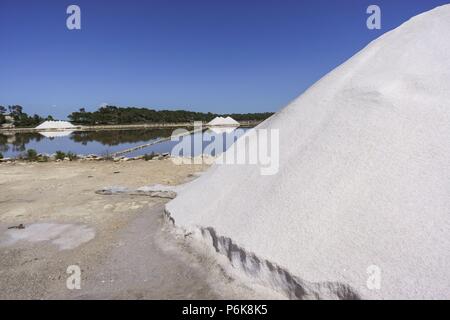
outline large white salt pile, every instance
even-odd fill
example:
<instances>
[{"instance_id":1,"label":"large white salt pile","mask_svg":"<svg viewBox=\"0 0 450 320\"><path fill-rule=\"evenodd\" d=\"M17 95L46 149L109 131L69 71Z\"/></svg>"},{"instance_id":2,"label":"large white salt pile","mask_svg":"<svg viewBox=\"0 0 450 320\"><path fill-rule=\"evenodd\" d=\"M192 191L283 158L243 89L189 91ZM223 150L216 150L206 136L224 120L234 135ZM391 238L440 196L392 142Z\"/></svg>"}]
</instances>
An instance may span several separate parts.
<instances>
[{"instance_id":1,"label":"large white salt pile","mask_svg":"<svg viewBox=\"0 0 450 320\"><path fill-rule=\"evenodd\" d=\"M450 298L450 4L415 17L398 28L377 39L355 56L322 79L291 104L257 128L280 129L280 165L278 174L263 177L255 165L216 165L182 191L165 207L177 226L189 231L202 230L202 235L222 253L227 254L233 265L265 283L298 298Z\"/></svg>"}]
</instances>

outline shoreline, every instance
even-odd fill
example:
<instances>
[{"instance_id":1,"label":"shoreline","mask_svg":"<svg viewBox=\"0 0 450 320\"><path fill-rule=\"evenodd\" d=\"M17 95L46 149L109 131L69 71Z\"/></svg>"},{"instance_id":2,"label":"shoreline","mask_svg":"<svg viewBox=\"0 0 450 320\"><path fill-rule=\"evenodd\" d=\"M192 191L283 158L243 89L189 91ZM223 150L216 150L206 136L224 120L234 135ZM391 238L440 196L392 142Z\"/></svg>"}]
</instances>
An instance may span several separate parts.
<instances>
[{"instance_id":1,"label":"shoreline","mask_svg":"<svg viewBox=\"0 0 450 320\"><path fill-rule=\"evenodd\" d=\"M28 133L39 132L53 132L76 131L90 131L113 130L155 129L190 127L194 127L194 122L186 122L184 123L158 123L138 124L116 125L105 125L83 126L75 126L74 128L60 129L47 129L25 128L0 128L0 134ZM261 123L263 121L240 121L240 127L246 128L255 126ZM202 125L206 127L207 123L202 121Z\"/></svg>"},{"instance_id":2,"label":"shoreline","mask_svg":"<svg viewBox=\"0 0 450 320\"><path fill-rule=\"evenodd\" d=\"M174 157L169 154L171 153L154 153L131 157L127 157L119 153L117 154L112 154L108 157L95 154L83 155L64 153L64 158L57 158L57 154L53 154L49 155L45 154L37 154L36 159L30 160L26 158L7 158L9 157L0 158L0 165L28 164L30 165L34 164L57 163L73 163L96 162L100 163L129 162L137 161L152 162L166 160L171 160L175 165L184 164L188 161L191 163L200 164L202 163L210 165L215 161L216 157L214 156L204 154L202 155L191 157Z\"/></svg>"}]
</instances>

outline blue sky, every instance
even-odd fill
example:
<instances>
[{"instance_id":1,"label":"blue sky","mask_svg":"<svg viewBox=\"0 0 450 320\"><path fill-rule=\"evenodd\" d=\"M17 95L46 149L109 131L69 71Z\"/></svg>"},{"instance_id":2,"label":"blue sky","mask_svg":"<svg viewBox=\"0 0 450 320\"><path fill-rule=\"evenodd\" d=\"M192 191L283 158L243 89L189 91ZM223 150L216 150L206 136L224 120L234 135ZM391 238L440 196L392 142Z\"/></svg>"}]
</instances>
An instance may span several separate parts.
<instances>
[{"instance_id":1,"label":"blue sky","mask_svg":"<svg viewBox=\"0 0 450 320\"><path fill-rule=\"evenodd\" d=\"M419 13L449 2L434 0L275 0L147 0L0 0L0 105L21 104L27 113L51 114L63 120L70 112L83 107L92 111L103 103L124 106L139 106L160 109L184 109L222 113L277 111L327 73L357 52L372 40ZM368 30L366 26L366 8L371 4L380 5L382 12L382 30ZM70 31L66 27L66 9L72 3L81 7L82 29Z\"/></svg>"}]
</instances>

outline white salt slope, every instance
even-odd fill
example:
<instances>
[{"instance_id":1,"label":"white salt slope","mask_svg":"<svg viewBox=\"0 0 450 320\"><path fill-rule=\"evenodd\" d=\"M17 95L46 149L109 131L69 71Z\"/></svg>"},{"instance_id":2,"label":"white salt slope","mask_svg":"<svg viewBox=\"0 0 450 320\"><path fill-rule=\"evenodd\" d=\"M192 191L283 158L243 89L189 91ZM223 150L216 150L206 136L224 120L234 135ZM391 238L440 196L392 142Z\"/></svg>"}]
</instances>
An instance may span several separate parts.
<instances>
[{"instance_id":1,"label":"white salt slope","mask_svg":"<svg viewBox=\"0 0 450 320\"><path fill-rule=\"evenodd\" d=\"M450 298L450 24L450 5L446 5L415 17L371 43L366 48L322 79L287 107L258 127L280 129L280 171L275 176L261 176L257 166L214 166L167 205L167 212L175 219L175 224L188 230L194 230L198 227L209 228L220 237L230 238L238 246L260 258L268 260L287 270L285 290L298 297L318 297L305 294L312 293L329 297L352 297L352 292L362 298ZM381 270L381 290L369 290L366 284L368 278L367 267L377 265ZM258 270L258 261L246 260L249 273L271 280L270 286L283 285L283 280ZM243 252L234 261L245 260ZM221 251L229 251L237 247L227 247Z\"/></svg>"}]
</instances>

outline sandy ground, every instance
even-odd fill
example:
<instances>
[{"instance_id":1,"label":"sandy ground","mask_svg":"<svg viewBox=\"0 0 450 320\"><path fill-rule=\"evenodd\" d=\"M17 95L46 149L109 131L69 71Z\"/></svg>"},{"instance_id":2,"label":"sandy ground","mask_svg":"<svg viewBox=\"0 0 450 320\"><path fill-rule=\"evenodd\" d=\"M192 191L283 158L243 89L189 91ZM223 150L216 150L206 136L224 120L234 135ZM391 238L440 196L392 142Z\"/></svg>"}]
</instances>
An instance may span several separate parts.
<instances>
[{"instance_id":1,"label":"sandy ground","mask_svg":"<svg viewBox=\"0 0 450 320\"><path fill-rule=\"evenodd\" d=\"M121 195L99 195L94 192L104 187L118 186L132 188L155 184L176 185L193 178L196 173L206 168L200 165L175 165L169 160L156 161L110 162L81 162L0 164L0 299L102 299L106 298L125 299L180 299L184 298L199 299L218 298L210 288L201 269L162 248L155 239L160 238L164 223L162 216L164 204L167 200L143 196ZM69 290L66 285L67 267L77 265L81 270L81 289ZM26 229L7 229L23 223Z\"/></svg>"},{"instance_id":2,"label":"sandy ground","mask_svg":"<svg viewBox=\"0 0 450 320\"><path fill-rule=\"evenodd\" d=\"M192 240L177 231L164 217L164 206L169 199L157 198L146 195L118 194L108 195L95 193L99 190L112 187L124 187L133 190L137 188L156 184L177 185L196 178L201 172L207 169L207 165L175 165L171 160L139 161L124 162L96 162L92 161L0 164L0 299L267 299L279 299L284 297L258 285L230 276L229 265L208 247L199 251L197 246L192 246ZM71 265L80 268L80 289L68 289L67 282ZM23 229L11 228L23 224Z\"/></svg>"}]
</instances>

